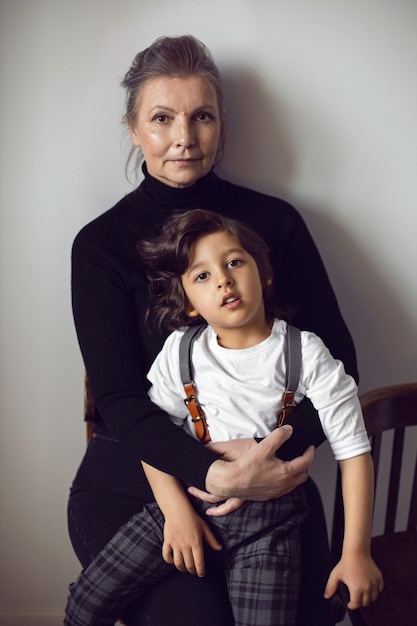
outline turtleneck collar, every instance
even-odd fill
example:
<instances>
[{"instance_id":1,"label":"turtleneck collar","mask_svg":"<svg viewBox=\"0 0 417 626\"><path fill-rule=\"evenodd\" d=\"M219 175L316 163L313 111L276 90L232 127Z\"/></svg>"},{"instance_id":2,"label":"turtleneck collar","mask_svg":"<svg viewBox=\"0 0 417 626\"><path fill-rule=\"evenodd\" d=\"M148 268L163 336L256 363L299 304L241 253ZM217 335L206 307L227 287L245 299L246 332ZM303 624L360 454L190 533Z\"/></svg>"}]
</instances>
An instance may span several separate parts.
<instances>
[{"instance_id":1,"label":"turtleneck collar","mask_svg":"<svg viewBox=\"0 0 417 626\"><path fill-rule=\"evenodd\" d=\"M134 195L138 194L140 198L139 202L140 210L145 213L150 212L153 219L163 218L175 211L180 209L201 208L213 208L217 205L218 189L220 179L212 171L206 176L200 179L193 186L181 188L171 187L161 182L149 174L145 163L143 163L142 168L144 179L137 189Z\"/></svg>"}]
</instances>

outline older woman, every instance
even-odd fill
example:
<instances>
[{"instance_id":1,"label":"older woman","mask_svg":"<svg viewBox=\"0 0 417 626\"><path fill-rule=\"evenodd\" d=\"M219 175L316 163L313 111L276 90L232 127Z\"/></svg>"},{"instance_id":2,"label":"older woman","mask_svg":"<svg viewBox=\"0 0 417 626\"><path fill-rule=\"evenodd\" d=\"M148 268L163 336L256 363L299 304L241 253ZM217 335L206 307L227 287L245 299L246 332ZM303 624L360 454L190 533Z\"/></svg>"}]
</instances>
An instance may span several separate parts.
<instances>
[{"instance_id":1,"label":"older woman","mask_svg":"<svg viewBox=\"0 0 417 626\"><path fill-rule=\"evenodd\" d=\"M161 39L137 55L122 84L127 92L126 121L134 148L143 154L143 183L113 207L81 230L73 246L73 310L77 332L96 407L93 434L71 490L69 505L69 528L74 550L85 567L124 522L153 498L141 468L140 459L221 499L236 496L262 501L284 494L306 481L312 458L312 449L286 463L275 456L275 450L285 443L278 455L288 459L285 446L296 442L292 454L301 454L316 435L317 420L311 405L305 400L293 416L304 424L285 445L286 430L276 430L260 444L245 439L217 447L220 458L172 424L170 418L148 400L146 374L165 337L144 327L148 293L146 277L136 250L137 240L154 236L171 213L197 207L206 208L244 220L261 234L269 245L280 300L293 312L292 323L321 335L335 356L344 361L347 371L356 376L355 351L316 247L297 211L285 202L223 181L212 172L224 142L224 105L219 73L206 47L191 36ZM214 562L203 580L176 572L156 586L148 598L132 607L123 618L128 626L151 625L227 626L233 623L221 574ZM307 517L305 536L321 532L324 542L313 542L323 564L322 572L314 557L315 580L308 580L304 587L315 592L314 582L324 583L327 568L323 517L319 517L315 528ZM302 591L302 606L307 608L308 624L326 624L324 613L310 603L317 598L306 598ZM314 561L310 553L304 552L305 572Z\"/></svg>"}]
</instances>

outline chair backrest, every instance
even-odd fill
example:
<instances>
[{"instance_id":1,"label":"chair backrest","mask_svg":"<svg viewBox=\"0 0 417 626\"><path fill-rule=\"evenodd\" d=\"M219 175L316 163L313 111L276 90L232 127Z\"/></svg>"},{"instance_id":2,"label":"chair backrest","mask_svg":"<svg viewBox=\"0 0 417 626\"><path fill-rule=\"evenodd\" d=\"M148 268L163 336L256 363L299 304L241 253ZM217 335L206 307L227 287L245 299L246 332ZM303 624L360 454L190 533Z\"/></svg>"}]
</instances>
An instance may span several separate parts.
<instances>
[{"instance_id":1,"label":"chair backrest","mask_svg":"<svg viewBox=\"0 0 417 626\"><path fill-rule=\"evenodd\" d=\"M377 485L381 460L381 450L384 432L393 430L393 439L389 477L389 482L385 515L384 535L395 532L395 526L400 488L401 472L403 464L403 456L406 427L417 425L417 383L411 383L384 387L367 393L361 396L361 404L368 433L371 438L372 446L372 454L375 471L375 485ZM417 458L415 462L406 530L417 530Z\"/></svg>"},{"instance_id":2,"label":"chair backrest","mask_svg":"<svg viewBox=\"0 0 417 626\"><path fill-rule=\"evenodd\" d=\"M417 382L389 386L376 389L361 395L360 400L366 426L371 442L373 459L375 471L375 489L377 489L381 462L381 451L384 432L393 431L393 438L391 456L389 463L389 482L385 509L384 534L394 533L400 488L401 472L403 464L403 454L406 427L417 425ZM332 558L334 562L338 561L341 551L343 532L343 507L341 495L340 472L338 472L332 534ZM417 457L414 462L414 474L412 482L406 530L416 530L417 526Z\"/></svg>"},{"instance_id":3,"label":"chair backrest","mask_svg":"<svg viewBox=\"0 0 417 626\"><path fill-rule=\"evenodd\" d=\"M375 475L375 493L377 490L382 468L387 469L388 488L379 491L387 494L383 503L384 517L384 526L383 535L389 535L395 532L395 528L402 472L404 468L403 457L406 428L417 425L417 382L389 386L376 389L361 395L360 401L367 430L371 443ZM331 556L333 564L338 561L341 553L344 529L344 518L341 488L341 475L338 469L331 543ZM406 531L417 531L417 445L414 454L414 468L411 486ZM356 626L365 626L371 623L365 611L348 611L351 623ZM344 610L338 611L336 622L343 620ZM384 437L389 438L392 444L389 452L389 446L385 446ZM341 603L346 609L347 597Z\"/></svg>"}]
</instances>

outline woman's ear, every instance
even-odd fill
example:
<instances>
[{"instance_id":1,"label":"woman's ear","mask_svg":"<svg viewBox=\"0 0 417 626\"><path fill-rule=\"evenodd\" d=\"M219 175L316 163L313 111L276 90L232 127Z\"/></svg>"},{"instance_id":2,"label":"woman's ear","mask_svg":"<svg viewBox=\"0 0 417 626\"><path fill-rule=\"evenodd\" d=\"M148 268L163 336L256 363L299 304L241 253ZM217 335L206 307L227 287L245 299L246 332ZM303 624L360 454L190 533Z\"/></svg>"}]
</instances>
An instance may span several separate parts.
<instances>
[{"instance_id":1,"label":"woman's ear","mask_svg":"<svg viewBox=\"0 0 417 626\"><path fill-rule=\"evenodd\" d=\"M137 128L133 122L129 122L128 125L129 132L132 143L137 147L141 147L141 140L137 130Z\"/></svg>"},{"instance_id":2,"label":"woman's ear","mask_svg":"<svg viewBox=\"0 0 417 626\"><path fill-rule=\"evenodd\" d=\"M272 284L272 277L269 276L266 280L265 288L266 287L270 287Z\"/></svg>"}]
</instances>

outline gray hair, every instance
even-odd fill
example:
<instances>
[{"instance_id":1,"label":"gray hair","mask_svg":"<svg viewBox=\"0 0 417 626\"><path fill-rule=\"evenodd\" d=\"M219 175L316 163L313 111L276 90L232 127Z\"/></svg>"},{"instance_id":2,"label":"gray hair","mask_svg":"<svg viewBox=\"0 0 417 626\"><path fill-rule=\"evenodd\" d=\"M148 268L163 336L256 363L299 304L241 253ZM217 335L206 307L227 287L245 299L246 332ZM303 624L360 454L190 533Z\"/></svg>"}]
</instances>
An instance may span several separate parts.
<instances>
[{"instance_id":1,"label":"gray hair","mask_svg":"<svg viewBox=\"0 0 417 626\"><path fill-rule=\"evenodd\" d=\"M208 48L196 38L190 35L176 37L168 37L164 36L157 39L146 49L138 53L135 57L130 68L122 80L121 85L126 91L125 115L124 120L129 128L136 122L138 100L144 84L150 79L163 76L178 77L184 77L195 75L203 77L214 89L217 97L220 119L220 136L219 147L216 162L219 162L223 154L225 135L224 95L219 71ZM135 150L133 146L128 159L127 167Z\"/></svg>"}]
</instances>

